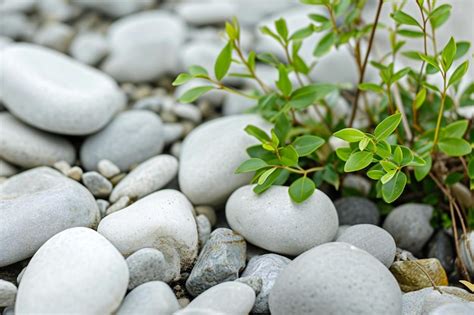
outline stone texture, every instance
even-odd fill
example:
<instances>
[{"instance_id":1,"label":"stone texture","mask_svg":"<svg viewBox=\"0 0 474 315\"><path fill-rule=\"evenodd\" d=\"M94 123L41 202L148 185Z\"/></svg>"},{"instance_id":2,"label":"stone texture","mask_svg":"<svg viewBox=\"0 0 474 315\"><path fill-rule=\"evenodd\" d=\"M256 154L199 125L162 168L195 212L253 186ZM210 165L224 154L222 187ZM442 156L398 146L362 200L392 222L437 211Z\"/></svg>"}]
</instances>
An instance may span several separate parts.
<instances>
[{"instance_id":1,"label":"stone texture","mask_svg":"<svg viewBox=\"0 0 474 315\"><path fill-rule=\"evenodd\" d=\"M336 208L338 215L340 225L372 224L377 226L380 220L380 216L378 208L373 202L368 199L360 197L345 197L335 201L334 204Z\"/></svg>"},{"instance_id":2,"label":"stone texture","mask_svg":"<svg viewBox=\"0 0 474 315\"><path fill-rule=\"evenodd\" d=\"M471 232L466 236L461 239L460 249L461 247L461 255L463 259L470 274L474 276L474 232Z\"/></svg>"},{"instance_id":3,"label":"stone texture","mask_svg":"<svg viewBox=\"0 0 474 315\"><path fill-rule=\"evenodd\" d=\"M98 162L97 168L100 173L107 178L111 178L119 174L120 173L120 169L114 164L111 161L107 160L102 160Z\"/></svg>"},{"instance_id":4,"label":"stone texture","mask_svg":"<svg viewBox=\"0 0 474 315\"><path fill-rule=\"evenodd\" d=\"M426 257L431 258L435 258L439 260L445 270L446 270L447 274L451 273L454 269L454 262L455 256L454 245L451 237L443 230L439 230L432 238L427 245L426 252Z\"/></svg>"},{"instance_id":5,"label":"stone texture","mask_svg":"<svg viewBox=\"0 0 474 315\"><path fill-rule=\"evenodd\" d=\"M3 280L0 279L0 307L4 307L12 305L14 305L15 299L17 292L17 288L13 283Z\"/></svg>"},{"instance_id":6,"label":"stone texture","mask_svg":"<svg viewBox=\"0 0 474 315\"><path fill-rule=\"evenodd\" d=\"M89 65L95 65L107 55L108 51L108 44L104 36L99 33L90 32L86 32L76 36L72 42L70 46L69 51L72 56L79 61Z\"/></svg>"},{"instance_id":7,"label":"stone texture","mask_svg":"<svg viewBox=\"0 0 474 315\"><path fill-rule=\"evenodd\" d=\"M448 285L448 279L445 271L440 263L437 259L432 258L428 259L420 259L412 261L402 261L394 262L390 269L390 270L397 280L402 290L406 292L414 291L433 286L429 278L438 286L444 286ZM428 279L427 273L430 276Z\"/></svg>"},{"instance_id":8,"label":"stone texture","mask_svg":"<svg viewBox=\"0 0 474 315\"><path fill-rule=\"evenodd\" d=\"M90 171L92 172L87 172L82 175L82 181L84 184L94 196L99 198L106 197L111 193L113 187L110 181L108 181L104 176L94 171Z\"/></svg>"}]
</instances>

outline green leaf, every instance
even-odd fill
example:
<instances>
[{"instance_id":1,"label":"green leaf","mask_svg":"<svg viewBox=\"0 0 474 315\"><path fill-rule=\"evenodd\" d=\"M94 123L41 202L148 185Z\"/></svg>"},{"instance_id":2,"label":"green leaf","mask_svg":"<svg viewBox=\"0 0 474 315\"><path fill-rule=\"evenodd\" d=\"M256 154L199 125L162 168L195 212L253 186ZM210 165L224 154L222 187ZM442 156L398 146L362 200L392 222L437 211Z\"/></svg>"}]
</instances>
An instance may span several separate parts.
<instances>
[{"instance_id":1,"label":"green leaf","mask_svg":"<svg viewBox=\"0 0 474 315\"><path fill-rule=\"evenodd\" d=\"M367 172L367 176L372 179L375 180L379 180L385 174L384 172L380 170L374 169L375 170L370 170Z\"/></svg>"},{"instance_id":2,"label":"green leaf","mask_svg":"<svg viewBox=\"0 0 474 315\"><path fill-rule=\"evenodd\" d=\"M329 0L300 0L303 4L316 5L321 5L328 4L329 2Z\"/></svg>"},{"instance_id":3,"label":"green leaf","mask_svg":"<svg viewBox=\"0 0 474 315\"><path fill-rule=\"evenodd\" d=\"M248 60L247 60L249 67L253 70L255 70L255 66L256 54L254 51L251 51L248 56Z\"/></svg>"},{"instance_id":4,"label":"green leaf","mask_svg":"<svg viewBox=\"0 0 474 315\"><path fill-rule=\"evenodd\" d=\"M417 94L414 100L414 105L416 109L419 109L423 104L426 98L426 89L424 88L422 88Z\"/></svg>"},{"instance_id":5,"label":"green leaf","mask_svg":"<svg viewBox=\"0 0 474 315\"><path fill-rule=\"evenodd\" d=\"M281 162L283 165L290 166L294 166L298 164L298 154L294 147L290 145L289 145L280 150Z\"/></svg>"},{"instance_id":6,"label":"green leaf","mask_svg":"<svg viewBox=\"0 0 474 315\"><path fill-rule=\"evenodd\" d=\"M288 134L291 129L291 123L286 114L284 113L280 113L277 117L274 130L280 142L281 143L285 143Z\"/></svg>"},{"instance_id":7,"label":"green leaf","mask_svg":"<svg viewBox=\"0 0 474 315\"><path fill-rule=\"evenodd\" d=\"M215 76L218 81L222 80L227 73L230 67L232 60L232 46L230 41L221 51L216 60L214 67L215 72Z\"/></svg>"},{"instance_id":8,"label":"green leaf","mask_svg":"<svg viewBox=\"0 0 474 315\"><path fill-rule=\"evenodd\" d=\"M286 22L283 18L281 18L275 21L275 27L277 31L278 34L286 41L288 38L288 30Z\"/></svg>"},{"instance_id":9,"label":"green leaf","mask_svg":"<svg viewBox=\"0 0 474 315\"><path fill-rule=\"evenodd\" d=\"M341 159L343 161L347 161L352 151L349 147L341 147L336 149L336 154L340 160Z\"/></svg>"},{"instance_id":10,"label":"green leaf","mask_svg":"<svg viewBox=\"0 0 474 315\"><path fill-rule=\"evenodd\" d=\"M357 129L351 128L345 128L338 131L333 134L334 136L351 143L352 142L356 142L360 141L366 137L366 135L361 131Z\"/></svg>"},{"instance_id":11,"label":"green leaf","mask_svg":"<svg viewBox=\"0 0 474 315\"><path fill-rule=\"evenodd\" d=\"M424 33L420 31L416 31L407 29L400 29L396 32L401 36L411 38L419 38L424 36Z\"/></svg>"},{"instance_id":12,"label":"green leaf","mask_svg":"<svg viewBox=\"0 0 474 315\"><path fill-rule=\"evenodd\" d=\"M208 77L208 73L206 69L204 67L197 65L191 65L188 70L190 74L194 77Z\"/></svg>"},{"instance_id":13,"label":"green leaf","mask_svg":"<svg viewBox=\"0 0 474 315\"><path fill-rule=\"evenodd\" d=\"M266 26L264 26L260 28L261 33L269 36L273 38L278 42L282 42L281 41L278 35L271 30Z\"/></svg>"},{"instance_id":14,"label":"green leaf","mask_svg":"<svg viewBox=\"0 0 474 315\"><path fill-rule=\"evenodd\" d=\"M277 169L273 168L274 172L271 173L262 184L258 184L258 185L254 187L253 191L258 194L260 194L267 190L273 184L282 181L282 183L281 184L285 182L288 177L289 173L286 170L282 169Z\"/></svg>"},{"instance_id":15,"label":"green leaf","mask_svg":"<svg viewBox=\"0 0 474 315\"><path fill-rule=\"evenodd\" d=\"M237 174L241 173L257 171L258 170L267 167L268 165L266 162L260 159L256 158L252 158L250 159L245 161L239 166L235 172Z\"/></svg>"},{"instance_id":16,"label":"green leaf","mask_svg":"<svg viewBox=\"0 0 474 315\"><path fill-rule=\"evenodd\" d=\"M178 86L183 84L189 81L193 78L190 74L186 73L182 73L177 76L177 78L173 81L172 85L174 86Z\"/></svg>"},{"instance_id":17,"label":"green leaf","mask_svg":"<svg viewBox=\"0 0 474 315\"><path fill-rule=\"evenodd\" d=\"M397 11L390 15L396 22L400 24L417 26L421 28L421 27L417 20L408 14L402 11Z\"/></svg>"},{"instance_id":18,"label":"green leaf","mask_svg":"<svg viewBox=\"0 0 474 315\"><path fill-rule=\"evenodd\" d=\"M363 83L359 84L359 89L365 91L372 91L378 93L384 93L384 89L379 85L374 83L370 83L366 82L367 83Z\"/></svg>"},{"instance_id":19,"label":"green leaf","mask_svg":"<svg viewBox=\"0 0 474 315\"><path fill-rule=\"evenodd\" d=\"M386 184L388 182L397 174L398 170L395 170L395 169L388 172L381 177L380 180L382 184Z\"/></svg>"},{"instance_id":20,"label":"green leaf","mask_svg":"<svg viewBox=\"0 0 474 315\"><path fill-rule=\"evenodd\" d=\"M402 172L397 172L388 182L382 185L382 195L385 202L390 203L396 200L402 193L405 187L407 180L407 179L406 175Z\"/></svg>"},{"instance_id":21,"label":"green leaf","mask_svg":"<svg viewBox=\"0 0 474 315\"><path fill-rule=\"evenodd\" d=\"M469 66L469 60L468 62L467 60L457 67L451 76L449 80L448 86L450 86L460 81L467 71Z\"/></svg>"},{"instance_id":22,"label":"green leaf","mask_svg":"<svg viewBox=\"0 0 474 315\"><path fill-rule=\"evenodd\" d=\"M268 136L266 132L259 128L253 125L249 125L244 129L249 135L253 136L263 143L270 141L270 137Z\"/></svg>"},{"instance_id":23,"label":"green leaf","mask_svg":"<svg viewBox=\"0 0 474 315\"><path fill-rule=\"evenodd\" d=\"M363 169L372 163L373 153L366 151L359 151L357 152L352 152L345 164L344 169L345 172L352 172L357 171Z\"/></svg>"},{"instance_id":24,"label":"green leaf","mask_svg":"<svg viewBox=\"0 0 474 315\"><path fill-rule=\"evenodd\" d=\"M400 146L396 146L395 150L394 151L393 159L399 166L401 163L403 158L403 154L401 149Z\"/></svg>"},{"instance_id":25,"label":"green leaf","mask_svg":"<svg viewBox=\"0 0 474 315\"><path fill-rule=\"evenodd\" d=\"M190 103L194 101L202 95L207 92L215 88L212 86L200 86L191 89L187 91L181 96L179 97L179 101L182 103Z\"/></svg>"},{"instance_id":26,"label":"green leaf","mask_svg":"<svg viewBox=\"0 0 474 315\"><path fill-rule=\"evenodd\" d=\"M456 54L454 58L454 60L456 60L460 58L466 54L469 50L470 46L470 42L464 41L460 41L456 43Z\"/></svg>"},{"instance_id":27,"label":"green leaf","mask_svg":"<svg viewBox=\"0 0 474 315\"><path fill-rule=\"evenodd\" d=\"M316 136L308 135L304 135L295 139L292 144L297 153L300 157L309 155L312 153L325 143L324 139L321 138Z\"/></svg>"},{"instance_id":28,"label":"green leaf","mask_svg":"<svg viewBox=\"0 0 474 315\"><path fill-rule=\"evenodd\" d=\"M453 37L451 37L447 44L444 48L441 55L445 66L444 71L445 69L445 72L449 69L453 62L456 54L456 45L455 41Z\"/></svg>"},{"instance_id":29,"label":"green leaf","mask_svg":"<svg viewBox=\"0 0 474 315\"><path fill-rule=\"evenodd\" d=\"M418 182L424 179L429 173L431 169L432 164L432 160L430 156L428 156L424 158L425 162L426 162L425 165L414 167L414 169L415 177Z\"/></svg>"},{"instance_id":30,"label":"green leaf","mask_svg":"<svg viewBox=\"0 0 474 315\"><path fill-rule=\"evenodd\" d=\"M387 141L383 140L376 143L376 154L384 159L389 158L391 155L391 147L389 143Z\"/></svg>"},{"instance_id":31,"label":"green leaf","mask_svg":"<svg viewBox=\"0 0 474 315\"><path fill-rule=\"evenodd\" d=\"M468 174L470 179L474 179L474 158L471 158L468 164Z\"/></svg>"},{"instance_id":32,"label":"green leaf","mask_svg":"<svg viewBox=\"0 0 474 315\"><path fill-rule=\"evenodd\" d=\"M414 154L408 147L404 146L399 146L402 152L402 159L400 163L400 165L404 166L409 164L409 163L413 161L414 157ZM424 165L424 161L420 163L423 163ZM421 157L420 160L422 161Z\"/></svg>"},{"instance_id":33,"label":"green leaf","mask_svg":"<svg viewBox=\"0 0 474 315\"><path fill-rule=\"evenodd\" d=\"M448 20L451 12L451 5L447 4L443 4L435 9L429 14L428 18L434 28L438 28Z\"/></svg>"},{"instance_id":34,"label":"green leaf","mask_svg":"<svg viewBox=\"0 0 474 315\"><path fill-rule=\"evenodd\" d=\"M277 86L284 96L288 96L291 94L292 90L292 84L290 80L289 81L288 73L284 65L280 64L279 69L279 78L277 82L276 83Z\"/></svg>"},{"instance_id":35,"label":"green leaf","mask_svg":"<svg viewBox=\"0 0 474 315\"><path fill-rule=\"evenodd\" d=\"M338 190L339 189L340 181L339 175L332 164L327 164L323 171L323 180L332 185Z\"/></svg>"},{"instance_id":36,"label":"green leaf","mask_svg":"<svg viewBox=\"0 0 474 315\"><path fill-rule=\"evenodd\" d=\"M419 54L420 58L426 62L434 68L439 71L440 71L440 66L439 68L438 62L435 57L430 56L420 53Z\"/></svg>"},{"instance_id":37,"label":"green leaf","mask_svg":"<svg viewBox=\"0 0 474 315\"><path fill-rule=\"evenodd\" d=\"M392 84L393 83L396 82L402 78L407 74L408 74L410 70L411 69L407 67L405 68L404 68L395 73L394 74L391 79Z\"/></svg>"},{"instance_id":38,"label":"green leaf","mask_svg":"<svg viewBox=\"0 0 474 315\"><path fill-rule=\"evenodd\" d=\"M455 138L444 138L439 141L438 145L440 150L449 156L463 156L468 154L471 153L471 147L469 143L463 139Z\"/></svg>"},{"instance_id":39,"label":"green leaf","mask_svg":"<svg viewBox=\"0 0 474 315\"><path fill-rule=\"evenodd\" d=\"M324 98L331 93L337 90L337 86L330 84L312 84L296 89L291 95L291 99L290 104L296 109L303 109L313 104L317 101Z\"/></svg>"},{"instance_id":40,"label":"green leaf","mask_svg":"<svg viewBox=\"0 0 474 315\"><path fill-rule=\"evenodd\" d=\"M292 40L301 40L310 36L313 34L314 30L312 25L309 25L309 26L302 28L293 33L290 38Z\"/></svg>"},{"instance_id":41,"label":"green leaf","mask_svg":"<svg viewBox=\"0 0 474 315\"><path fill-rule=\"evenodd\" d=\"M445 178L444 183L447 185L451 186L456 183L460 181L464 178L464 174L458 172L454 172L452 173L451 173Z\"/></svg>"},{"instance_id":42,"label":"green leaf","mask_svg":"<svg viewBox=\"0 0 474 315\"><path fill-rule=\"evenodd\" d=\"M404 51L406 52L402 52L401 54L410 59L421 61L423 61L422 60L419 54L420 54L420 52L414 51Z\"/></svg>"},{"instance_id":43,"label":"green leaf","mask_svg":"<svg viewBox=\"0 0 474 315\"><path fill-rule=\"evenodd\" d=\"M304 201L310 197L313 193L315 190L315 186L314 182L310 179L304 176L305 177L301 177L295 181L291 184L288 191L290 196L292 200L298 203L300 203Z\"/></svg>"},{"instance_id":44,"label":"green leaf","mask_svg":"<svg viewBox=\"0 0 474 315\"><path fill-rule=\"evenodd\" d=\"M272 168L267 170L261 174L258 180L258 184L261 185L263 185L270 175L278 169L276 168Z\"/></svg>"},{"instance_id":45,"label":"green leaf","mask_svg":"<svg viewBox=\"0 0 474 315\"><path fill-rule=\"evenodd\" d=\"M329 52L333 45L335 44L337 37L336 33L332 31L330 31L322 38L316 46L312 54L316 57L320 57L324 55Z\"/></svg>"},{"instance_id":46,"label":"green leaf","mask_svg":"<svg viewBox=\"0 0 474 315\"><path fill-rule=\"evenodd\" d=\"M468 121L466 120L460 120L452 123L443 128L442 134L442 138L462 138L466 131L468 127Z\"/></svg>"},{"instance_id":47,"label":"green leaf","mask_svg":"<svg viewBox=\"0 0 474 315\"><path fill-rule=\"evenodd\" d=\"M401 121L401 116L400 112L390 116L386 118L381 122L378 124L374 131L375 138L378 140L384 140L394 132L398 126Z\"/></svg>"},{"instance_id":48,"label":"green leaf","mask_svg":"<svg viewBox=\"0 0 474 315\"><path fill-rule=\"evenodd\" d=\"M397 169L399 167L394 163L389 161L383 160L379 162L383 169L387 172Z\"/></svg>"},{"instance_id":49,"label":"green leaf","mask_svg":"<svg viewBox=\"0 0 474 315\"><path fill-rule=\"evenodd\" d=\"M359 147L360 151L363 151L368 145L370 141L369 138L365 137L367 138L363 138L359 143Z\"/></svg>"},{"instance_id":50,"label":"green leaf","mask_svg":"<svg viewBox=\"0 0 474 315\"><path fill-rule=\"evenodd\" d=\"M226 22L225 25L225 29L228 36L230 40L234 40L237 39L237 34L238 34L236 29L235 29L233 25L228 22Z\"/></svg>"},{"instance_id":51,"label":"green leaf","mask_svg":"<svg viewBox=\"0 0 474 315\"><path fill-rule=\"evenodd\" d=\"M319 14L310 14L309 17L312 20L318 23L324 23L329 22L329 20L326 16Z\"/></svg>"}]
</instances>

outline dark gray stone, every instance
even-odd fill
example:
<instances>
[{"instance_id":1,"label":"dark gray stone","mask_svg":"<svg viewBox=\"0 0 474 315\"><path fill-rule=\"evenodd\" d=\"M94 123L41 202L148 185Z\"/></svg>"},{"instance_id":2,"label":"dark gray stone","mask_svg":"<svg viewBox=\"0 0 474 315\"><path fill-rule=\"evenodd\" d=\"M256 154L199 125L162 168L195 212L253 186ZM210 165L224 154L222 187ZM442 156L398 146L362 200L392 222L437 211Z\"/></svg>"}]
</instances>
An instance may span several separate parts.
<instances>
[{"instance_id":1,"label":"dark gray stone","mask_svg":"<svg viewBox=\"0 0 474 315\"><path fill-rule=\"evenodd\" d=\"M369 200L365 198L359 197L345 197L335 201L334 205L335 205L338 215L340 225L372 224L378 225L380 219L380 215L378 207L374 203Z\"/></svg>"},{"instance_id":2,"label":"dark gray stone","mask_svg":"<svg viewBox=\"0 0 474 315\"><path fill-rule=\"evenodd\" d=\"M111 192L113 187L110 181L103 176L97 172L91 171L92 172L87 172L82 175L82 181L84 184L95 197L108 197Z\"/></svg>"},{"instance_id":3,"label":"dark gray stone","mask_svg":"<svg viewBox=\"0 0 474 315\"><path fill-rule=\"evenodd\" d=\"M426 256L430 258L437 258L441 263L444 268L449 275L454 269L454 257L455 259L454 245L450 236L443 230L439 230L432 238L427 245L427 249Z\"/></svg>"}]
</instances>

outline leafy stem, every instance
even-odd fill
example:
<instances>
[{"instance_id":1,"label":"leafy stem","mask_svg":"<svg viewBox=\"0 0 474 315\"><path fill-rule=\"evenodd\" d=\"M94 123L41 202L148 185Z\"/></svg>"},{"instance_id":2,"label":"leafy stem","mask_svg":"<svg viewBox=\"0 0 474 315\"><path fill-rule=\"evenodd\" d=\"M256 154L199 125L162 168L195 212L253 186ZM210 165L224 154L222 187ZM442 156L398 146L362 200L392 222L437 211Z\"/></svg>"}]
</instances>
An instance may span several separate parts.
<instances>
[{"instance_id":1,"label":"leafy stem","mask_svg":"<svg viewBox=\"0 0 474 315\"><path fill-rule=\"evenodd\" d=\"M445 72L441 72L443 79L443 90L441 94L440 107L438 113L437 121L435 131L432 150L434 150L439 140L439 135L441 127L441 123L444 111L445 102L447 91L447 81L446 74Z\"/></svg>"}]
</instances>

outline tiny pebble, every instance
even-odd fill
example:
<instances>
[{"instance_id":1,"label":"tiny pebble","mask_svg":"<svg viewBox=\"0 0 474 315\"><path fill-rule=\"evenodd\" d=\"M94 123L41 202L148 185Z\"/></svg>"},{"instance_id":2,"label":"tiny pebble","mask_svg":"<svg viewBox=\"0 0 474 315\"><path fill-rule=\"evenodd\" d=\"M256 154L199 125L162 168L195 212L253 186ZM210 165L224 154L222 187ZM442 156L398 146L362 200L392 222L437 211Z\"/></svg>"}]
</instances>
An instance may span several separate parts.
<instances>
[{"instance_id":1,"label":"tiny pebble","mask_svg":"<svg viewBox=\"0 0 474 315\"><path fill-rule=\"evenodd\" d=\"M55 163L54 164L54 168L55 168L60 171L65 175L66 175L71 168L71 165L67 162L63 160L62 160Z\"/></svg>"},{"instance_id":2,"label":"tiny pebble","mask_svg":"<svg viewBox=\"0 0 474 315\"><path fill-rule=\"evenodd\" d=\"M107 207L106 215L108 215L112 213L120 210L128 206L131 202L130 198L127 196L123 196L108 208Z\"/></svg>"},{"instance_id":3,"label":"tiny pebble","mask_svg":"<svg viewBox=\"0 0 474 315\"><path fill-rule=\"evenodd\" d=\"M121 173L115 176L110 179L111 182L114 186L118 184L127 174L123 173Z\"/></svg>"},{"instance_id":4,"label":"tiny pebble","mask_svg":"<svg viewBox=\"0 0 474 315\"><path fill-rule=\"evenodd\" d=\"M211 226L214 226L216 224L217 220L217 216L215 211L212 207L208 206L196 206L195 209L195 213L196 211L197 215L205 215L208 219L211 224Z\"/></svg>"},{"instance_id":5,"label":"tiny pebble","mask_svg":"<svg viewBox=\"0 0 474 315\"><path fill-rule=\"evenodd\" d=\"M83 173L83 170L79 167L77 166L73 166L67 171L66 175L71 178L77 181L80 181L82 177Z\"/></svg>"},{"instance_id":6,"label":"tiny pebble","mask_svg":"<svg viewBox=\"0 0 474 315\"><path fill-rule=\"evenodd\" d=\"M82 181L92 194L97 197L107 197L111 192L113 187L110 181L108 181L105 177L94 171L90 171L92 172L87 172L82 175Z\"/></svg>"},{"instance_id":7,"label":"tiny pebble","mask_svg":"<svg viewBox=\"0 0 474 315\"><path fill-rule=\"evenodd\" d=\"M109 202L103 199L97 199L96 201L98 206L101 217L101 218L105 217L107 209L109 208L110 204Z\"/></svg>"},{"instance_id":8,"label":"tiny pebble","mask_svg":"<svg viewBox=\"0 0 474 315\"><path fill-rule=\"evenodd\" d=\"M109 160L102 160L98 162L98 171L104 176L109 179L119 174L120 173L120 169L114 163Z\"/></svg>"}]
</instances>

